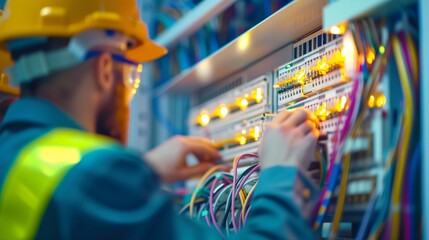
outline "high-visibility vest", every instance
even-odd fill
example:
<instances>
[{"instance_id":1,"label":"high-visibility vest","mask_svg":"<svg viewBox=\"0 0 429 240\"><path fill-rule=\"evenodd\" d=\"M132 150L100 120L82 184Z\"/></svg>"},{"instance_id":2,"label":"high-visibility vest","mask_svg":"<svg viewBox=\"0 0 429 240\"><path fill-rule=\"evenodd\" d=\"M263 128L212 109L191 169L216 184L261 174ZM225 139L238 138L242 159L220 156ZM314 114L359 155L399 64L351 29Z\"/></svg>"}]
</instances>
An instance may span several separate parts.
<instances>
[{"instance_id":1,"label":"high-visibility vest","mask_svg":"<svg viewBox=\"0 0 429 240\"><path fill-rule=\"evenodd\" d=\"M70 129L55 129L26 146L17 157L6 178L0 194L0 239L31 239L35 237L44 213L55 190L60 183L67 172L74 166L79 163L86 154L95 150L109 148L117 144L114 141L108 138Z\"/></svg>"}]
</instances>

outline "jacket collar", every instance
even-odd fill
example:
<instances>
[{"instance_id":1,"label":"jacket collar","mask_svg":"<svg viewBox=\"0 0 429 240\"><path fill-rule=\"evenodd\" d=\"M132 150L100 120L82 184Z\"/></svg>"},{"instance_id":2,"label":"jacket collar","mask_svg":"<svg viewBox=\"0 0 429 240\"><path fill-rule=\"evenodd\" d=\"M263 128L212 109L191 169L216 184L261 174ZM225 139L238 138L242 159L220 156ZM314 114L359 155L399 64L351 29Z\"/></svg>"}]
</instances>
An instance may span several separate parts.
<instances>
[{"instance_id":1,"label":"jacket collar","mask_svg":"<svg viewBox=\"0 0 429 240\"><path fill-rule=\"evenodd\" d=\"M45 100L38 98L24 98L17 101L11 105L7 112L2 124L2 128L12 124L38 125L40 126L58 128L72 128L81 130L85 130L66 113L56 106L49 102Z\"/></svg>"}]
</instances>

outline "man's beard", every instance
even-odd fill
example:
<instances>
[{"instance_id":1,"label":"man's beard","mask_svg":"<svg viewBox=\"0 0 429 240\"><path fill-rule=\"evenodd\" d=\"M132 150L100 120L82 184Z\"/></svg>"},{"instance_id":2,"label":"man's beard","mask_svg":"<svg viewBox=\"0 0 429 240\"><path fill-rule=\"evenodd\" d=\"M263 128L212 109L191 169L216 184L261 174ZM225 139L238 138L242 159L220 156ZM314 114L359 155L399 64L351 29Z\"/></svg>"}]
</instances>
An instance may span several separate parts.
<instances>
[{"instance_id":1,"label":"man's beard","mask_svg":"<svg viewBox=\"0 0 429 240\"><path fill-rule=\"evenodd\" d=\"M114 84L116 85L113 89L110 97L105 102L99 112L97 116L97 120L96 133L111 137L119 141L123 144L126 144L128 136L129 109L129 104L127 96L127 89L121 84Z\"/></svg>"}]
</instances>

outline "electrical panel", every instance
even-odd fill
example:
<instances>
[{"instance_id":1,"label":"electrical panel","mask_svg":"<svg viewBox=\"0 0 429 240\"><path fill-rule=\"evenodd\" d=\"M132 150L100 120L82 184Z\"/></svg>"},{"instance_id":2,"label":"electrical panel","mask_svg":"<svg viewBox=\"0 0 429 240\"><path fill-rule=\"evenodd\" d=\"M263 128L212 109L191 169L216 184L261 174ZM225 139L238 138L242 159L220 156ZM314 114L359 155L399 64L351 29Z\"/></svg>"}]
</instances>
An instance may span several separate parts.
<instances>
[{"instance_id":1,"label":"electrical panel","mask_svg":"<svg viewBox=\"0 0 429 240\"><path fill-rule=\"evenodd\" d=\"M253 180L245 183L241 187L246 194L251 194L257 180L257 149L265 128L279 112L301 108L307 109L316 115L320 122L320 136L315 154L317 161L312 165L320 171L319 179L321 195L314 211L313 228L323 238L362 239L364 235L377 239L383 231L394 236L402 234L383 223L387 217L392 218L387 224L398 227L398 216L390 201L400 204L401 178L408 184L416 176L400 174L409 168L416 172L415 165L406 162L408 157L417 152L416 146L417 140L412 140L409 133L419 136L416 126L409 123L419 114L410 112L418 101L412 93L418 89L417 63L415 42L407 31L400 32L378 20L367 19L352 26L350 30L343 34L316 29L288 45L290 56L279 67L265 69L261 77L240 83L213 97L207 97L194 105L189 118L190 134L209 138L218 146L223 158L223 164L239 168L240 175L224 173L212 178L226 179L223 184L228 185L231 179L244 179L243 175ZM222 208L228 215L222 219L222 229L238 229L234 221L245 222L249 206L244 195L238 211L232 214ZM411 185L405 188L406 199L415 197ZM215 200L230 204L235 195L231 192L229 197ZM216 224L217 214L208 217L208 225ZM195 216L204 220L204 206ZM213 85L201 90L219 92ZM244 156L251 157L251 161L236 162ZM418 156L411 161L416 164ZM402 22L396 28L404 27ZM197 190L194 196L200 196ZM413 232L417 229L413 224Z\"/></svg>"},{"instance_id":2,"label":"electrical panel","mask_svg":"<svg viewBox=\"0 0 429 240\"><path fill-rule=\"evenodd\" d=\"M344 128L347 112L349 112L351 96L355 86L352 79L356 77L356 62L358 57L353 40L350 36L333 36L322 32L318 32L302 40L294 46L294 55L296 59L287 63L275 70L276 77L273 86L276 90L277 107L276 112L298 108L306 108L315 114L320 120L320 131L321 135L318 147L329 170L333 161L330 161L334 153L334 147L340 129ZM385 172L383 168L383 156L376 151L383 151L386 141L386 137L390 135L383 130L383 126L388 125L388 118L384 117L390 109L386 107L386 98L383 92L378 92L369 104L372 109L370 114L365 117L365 122L359 131L359 135L345 144L344 154L349 153L354 161L351 161L346 194L344 204L342 221L359 227L360 222L372 196L381 192L382 183ZM327 210L327 215L322 222L330 223L335 212L336 202L338 198L338 190L333 193L332 202ZM326 178L327 172L322 172L322 179Z\"/></svg>"},{"instance_id":3,"label":"electrical panel","mask_svg":"<svg viewBox=\"0 0 429 240\"><path fill-rule=\"evenodd\" d=\"M207 137L215 142L221 152L224 161L231 161L236 156L243 153L254 152L256 151L264 128L262 118L264 113L271 112L272 106L269 92L271 76L265 75L226 91L204 103L193 108L190 115L189 126L191 135Z\"/></svg>"}]
</instances>

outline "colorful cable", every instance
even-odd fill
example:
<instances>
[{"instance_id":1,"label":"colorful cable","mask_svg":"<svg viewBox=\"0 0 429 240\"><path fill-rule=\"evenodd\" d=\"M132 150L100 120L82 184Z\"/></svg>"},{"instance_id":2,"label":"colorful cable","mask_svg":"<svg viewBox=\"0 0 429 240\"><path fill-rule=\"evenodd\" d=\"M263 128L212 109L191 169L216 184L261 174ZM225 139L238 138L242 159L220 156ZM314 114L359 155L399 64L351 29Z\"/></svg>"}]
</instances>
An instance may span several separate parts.
<instances>
[{"instance_id":1,"label":"colorful cable","mask_svg":"<svg viewBox=\"0 0 429 240\"><path fill-rule=\"evenodd\" d=\"M406 64L403 55L400 42L397 36L394 36L392 40L394 56L396 60L402 89L405 102L404 113L404 130L402 136L402 148L399 149L399 156L395 172L395 176L393 185L391 203L391 233L389 238L395 240L399 239L399 231L401 219L400 218L401 194L405 166L406 166L409 143L413 126L414 110L414 100L412 95L413 89L410 85L410 77L405 68Z\"/></svg>"}]
</instances>

